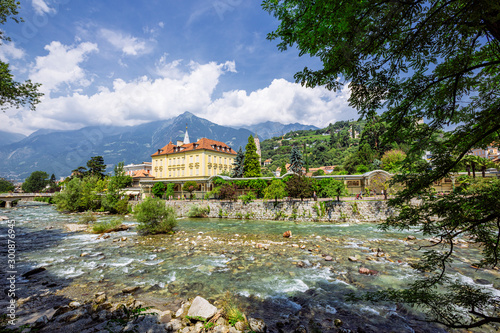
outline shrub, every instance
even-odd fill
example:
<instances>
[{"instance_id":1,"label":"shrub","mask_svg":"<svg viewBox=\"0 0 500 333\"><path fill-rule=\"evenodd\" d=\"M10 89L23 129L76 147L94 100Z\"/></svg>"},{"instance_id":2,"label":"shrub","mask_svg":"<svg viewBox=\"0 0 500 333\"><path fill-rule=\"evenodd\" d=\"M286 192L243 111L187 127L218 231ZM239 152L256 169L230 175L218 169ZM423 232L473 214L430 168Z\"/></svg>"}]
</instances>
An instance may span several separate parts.
<instances>
[{"instance_id":1,"label":"shrub","mask_svg":"<svg viewBox=\"0 0 500 333\"><path fill-rule=\"evenodd\" d=\"M188 217L193 217L191 218L200 217L207 217L210 212L210 208L209 206L205 207L203 207L196 205L192 205L190 208L189 212L187 214Z\"/></svg>"},{"instance_id":2,"label":"shrub","mask_svg":"<svg viewBox=\"0 0 500 333\"><path fill-rule=\"evenodd\" d=\"M79 220L79 223L84 224L86 224L93 223L97 221L97 219L94 214L90 211L88 211L83 214L82 215Z\"/></svg>"},{"instance_id":3,"label":"shrub","mask_svg":"<svg viewBox=\"0 0 500 333\"><path fill-rule=\"evenodd\" d=\"M122 224L123 220L119 218L115 218L113 219L107 220L96 223L92 226L92 232L95 233L104 233L109 232L113 230L117 227Z\"/></svg>"},{"instance_id":4,"label":"shrub","mask_svg":"<svg viewBox=\"0 0 500 333\"><path fill-rule=\"evenodd\" d=\"M252 192L249 192L249 193L245 195L241 195L239 198L241 201L242 199L243 204L247 204L251 202L256 199L256 195Z\"/></svg>"},{"instance_id":5,"label":"shrub","mask_svg":"<svg viewBox=\"0 0 500 333\"><path fill-rule=\"evenodd\" d=\"M135 206L134 213L135 217L140 223L137 229L146 234L173 233L173 229L176 225L176 217L174 209L170 207L167 208L163 200L155 198L147 198L142 202Z\"/></svg>"}]
</instances>

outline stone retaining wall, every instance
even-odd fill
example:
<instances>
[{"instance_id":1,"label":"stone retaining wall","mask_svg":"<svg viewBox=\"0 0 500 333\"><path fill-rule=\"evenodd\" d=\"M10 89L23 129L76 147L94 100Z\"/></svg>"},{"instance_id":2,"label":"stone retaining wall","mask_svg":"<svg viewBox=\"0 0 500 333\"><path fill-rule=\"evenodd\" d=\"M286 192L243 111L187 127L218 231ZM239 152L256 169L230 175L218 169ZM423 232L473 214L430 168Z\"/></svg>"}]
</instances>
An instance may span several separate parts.
<instances>
[{"instance_id":1,"label":"stone retaining wall","mask_svg":"<svg viewBox=\"0 0 500 333\"><path fill-rule=\"evenodd\" d=\"M248 219L271 220L321 221L338 222L342 222L381 221L394 214L394 210L387 206L387 201L343 201L339 202L335 201L279 201L276 203L273 201L262 201L258 200L244 205L241 201L236 202L224 201L167 201L166 205L174 208L179 217L186 216L191 206L196 205L204 208L209 207L208 217L213 218Z\"/></svg>"}]
</instances>

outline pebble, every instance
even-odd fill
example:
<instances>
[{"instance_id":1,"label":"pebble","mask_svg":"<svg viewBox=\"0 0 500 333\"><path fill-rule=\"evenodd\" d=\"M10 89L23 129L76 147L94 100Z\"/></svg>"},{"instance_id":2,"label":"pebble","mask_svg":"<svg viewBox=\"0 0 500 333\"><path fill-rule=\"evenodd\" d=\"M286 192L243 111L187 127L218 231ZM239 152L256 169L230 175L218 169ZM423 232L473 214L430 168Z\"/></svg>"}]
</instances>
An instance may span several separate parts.
<instances>
[{"instance_id":1,"label":"pebble","mask_svg":"<svg viewBox=\"0 0 500 333\"><path fill-rule=\"evenodd\" d=\"M331 261L334 259L330 256L326 256L325 259L325 261Z\"/></svg>"}]
</instances>

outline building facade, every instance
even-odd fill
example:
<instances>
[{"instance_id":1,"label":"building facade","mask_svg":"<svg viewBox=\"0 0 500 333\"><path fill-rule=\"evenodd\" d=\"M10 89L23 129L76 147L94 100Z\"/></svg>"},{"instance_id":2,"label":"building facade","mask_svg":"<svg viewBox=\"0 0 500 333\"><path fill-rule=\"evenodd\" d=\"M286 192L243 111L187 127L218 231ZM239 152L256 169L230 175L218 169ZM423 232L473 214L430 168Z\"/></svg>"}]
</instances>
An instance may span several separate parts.
<instances>
[{"instance_id":1,"label":"building facade","mask_svg":"<svg viewBox=\"0 0 500 333\"><path fill-rule=\"evenodd\" d=\"M152 155L152 174L155 178L155 180L166 181L170 180L174 181L202 180L207 179L212 176L218 175L224 172L231 172L236 154L234 150L222 142L203 138L194 143L178 142L174 145L171 141L165 146Z\"/></svg>"}]
</instances>

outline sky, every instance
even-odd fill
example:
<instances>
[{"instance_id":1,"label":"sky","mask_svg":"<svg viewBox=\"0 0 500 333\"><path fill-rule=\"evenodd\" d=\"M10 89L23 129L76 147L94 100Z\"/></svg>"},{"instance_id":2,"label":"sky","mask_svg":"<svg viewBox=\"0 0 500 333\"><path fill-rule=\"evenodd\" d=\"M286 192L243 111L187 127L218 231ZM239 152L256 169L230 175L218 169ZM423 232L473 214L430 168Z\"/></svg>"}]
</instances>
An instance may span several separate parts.
<instances>
[{"instance_id":1,"label":"sky","mask_svg":"<svg viewBox=\"0 0 500 333\"><path fill-rule=\"evenodd\" d=\"M0 59L9 63L15 80L22 81L28 79L42 84L40 91L45 94L35 110L13 108L0 113L0 130L28 135L39 129L71 130L93 125L108 125L127 126L173 118L186 111L221 125L236 127L270 121L277 121L285 124L298 122L322 127L339 120L358 119L356 111L348 106L349 91L347 87L335 92L319 87L313 89L304 87L294 82L294 74L306 66L313 69L321 68L320 60L306 56L300 57L296 48L281 53L276 46L278 42L266 40L266 35L278 27L279 22L261 8L261 1L227 0L187 0L183 1L159 0L21 0L20 16L25 20L19 24L11 21L0 27L13 40L0 46Z\"/></svg>"}]
</instances>

